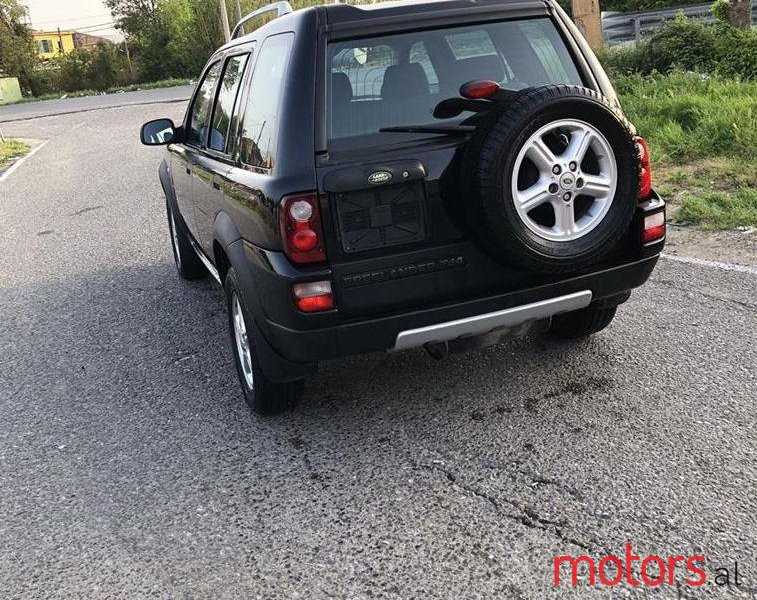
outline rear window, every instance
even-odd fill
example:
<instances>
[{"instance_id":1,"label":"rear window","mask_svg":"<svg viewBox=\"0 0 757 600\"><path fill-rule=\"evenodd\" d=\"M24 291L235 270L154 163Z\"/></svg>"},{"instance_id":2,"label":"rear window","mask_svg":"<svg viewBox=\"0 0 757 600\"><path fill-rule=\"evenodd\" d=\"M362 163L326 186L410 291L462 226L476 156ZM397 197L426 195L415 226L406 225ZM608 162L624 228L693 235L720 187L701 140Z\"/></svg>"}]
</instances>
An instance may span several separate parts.
<instances>
[{"instance_id":1,"label":"rear window","mask_svg":"<svg viewBox=\"0 0 757 600\"><path fill-rule=\"evenodd\" d=\"M334 42L329 45L329 135L332 148L363 146L403 140L419 134L378 133L384 127L458 122L471 114L449 121L438 121L432 115L433 109L441 100L457 96L460 85L475 79L493 79L506 89L517 90L533 86L553 84L583 84L580 75L562 39L549 18L522 21L511 21Z\"/></svg>"}]
</instances>

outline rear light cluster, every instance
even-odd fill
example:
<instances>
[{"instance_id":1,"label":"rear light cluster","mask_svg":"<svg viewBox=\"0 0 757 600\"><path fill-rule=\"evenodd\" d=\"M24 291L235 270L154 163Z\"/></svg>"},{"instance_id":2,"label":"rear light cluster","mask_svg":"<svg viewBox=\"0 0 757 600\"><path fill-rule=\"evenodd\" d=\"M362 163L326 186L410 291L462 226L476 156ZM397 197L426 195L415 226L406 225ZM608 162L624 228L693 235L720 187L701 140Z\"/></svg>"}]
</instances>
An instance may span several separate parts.
<instances>
[{"instance_id":1,"label":"rear light cluster","mask_svg":"<svg viewBox=\"0 0 757 600\"><path fill-rule=\"evenodd\" d=\"M638 199L643 202L649 199L652 194L652 179L650 157L648 146L644 138L636 136L635 140L639 154L640 167L639 182L639 190Z\"/></svg>"},{"instance_id":2,"label":"rear light cluster","mask_svg":"<svg viewBox=\"0 0 757 600\"><path fill-rule=\"evenodd\" d=\"M320 216L318 198L315 193L289 196L283 198L280 209L280 227L285 253L292 262L298 264L306 264L322 262L326 260L323 231Z\"/></svg>"},{"instance_id":3,"label":"rear light cluster","mask_svg":"<svg viewBox=\"0 0 757 600\"><path fill-rule=\"evenodd\" d=\"M335 303L331 285L329 281L316 282L299 284L293 285L293 291L296 305L299 310L309 313L327 311L335 308Z\"/></svg>"},{"instance_id":4,"label":"rear light cluster","mask_svg":"<svg viewBox=\"0 0 757 600\"><path fill-rule=\"evenodd\" d=\"M651 244L662 240L666 235L666 214L664 210L645 216L643 221L642 236L642 244Z\"/></svg>"},{"instance_id":5,"label":"rear light cluster","mask_svg":"<svg viewBox=\"0 0 757 600\"><path fill-rule=\"evenodd\" d=\"M292 262L298 265L304 265L325 262L326 256L323 230L317 193L305 193L283 197L280 207L280 229L285 253ZM300 311L310 313L329 311L335 309L335 302L330 280L295 284L292 289L295 304Z\"/></svg>"}]
</instances>

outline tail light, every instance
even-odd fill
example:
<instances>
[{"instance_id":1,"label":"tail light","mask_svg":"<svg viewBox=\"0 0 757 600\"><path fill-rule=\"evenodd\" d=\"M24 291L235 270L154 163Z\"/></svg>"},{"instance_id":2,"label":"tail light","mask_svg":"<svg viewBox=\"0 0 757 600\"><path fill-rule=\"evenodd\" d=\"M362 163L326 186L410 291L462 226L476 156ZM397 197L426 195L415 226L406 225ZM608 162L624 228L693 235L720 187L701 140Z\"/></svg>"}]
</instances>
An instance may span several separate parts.
<instances>
[{"instance_id":1,"label":"tail light","mask_svg":"<svg viewBox=\"0 0 757 600\"><path fill-rule=\"evenodd\" d=\"M288 196L283 199L280 206L280 229L285 253L291 261L297 264L305 264L323 262L326 258L324 239L317 194L311 193Z\"/></svg>"},{"instance_id":2,"label":"tail light","mask_svg":"<svg viewBox=\"0 0 757 600\"><path fill-rule=\"evenodd\" d=\"M650 215L645 216L643 220L642 239L642 243L646 245L661 241L666 235L666 214L664 210Z\"/></svg>"},{"instance_id":3,"label":"tail light","mask_svg":"<svg viewBox=\"0 0 757 600\"><path fill-rule=\"evenodd\" d=\"M326 311L334 309L335 302L330 281L322 281L293 285L293 291L295 302L299 310L309 313Z\"/></svg>"},{"instance_id":4,"label":"tail light","mask_svg":"<svg viewBox=\"0 0 757 600\"><path fill-rule=\"evenodd\" d=\"M489 80L473 80L462 85L460 89L460 95L465 98L470 99L495 99L501 90L500 86L497 82Z\"/></svg>"},{"instance_id":5,"label":"tail light","mask_svg":"<svg viewBox=\"0 0 757 600\"><path fill-rule=\"evenodd\" d=\"M640 167L639 184L639 191L638 200L643 201L648 200L652 193L652 179L650 157L647 143L644 138L636 136L635 140L639 154Z\"/></svg>"}]
</instances>

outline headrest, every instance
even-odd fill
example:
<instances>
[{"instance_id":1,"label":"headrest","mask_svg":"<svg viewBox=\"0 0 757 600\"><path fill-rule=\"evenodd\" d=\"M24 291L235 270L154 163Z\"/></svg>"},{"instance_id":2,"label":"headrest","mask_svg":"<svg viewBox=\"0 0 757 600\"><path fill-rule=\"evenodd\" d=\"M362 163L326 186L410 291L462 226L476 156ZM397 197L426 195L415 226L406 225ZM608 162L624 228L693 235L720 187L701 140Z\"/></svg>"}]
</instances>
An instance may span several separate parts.
<instances>
[{"instance_id":1,"label":"headrest","mask_svg":"<svg viewBox=\"0 0 757 600\"><path fill-rule=\"evenodd\" d=\"M337 104L345 104L350 102L354 96L352 85L348 76L342 72L336 72L332 74L331 89L333 102Z\"/></svg>"},{"instance_id":2,"label":"headrest","mask_svg":"<svg viewBox=\"0 0 757 600\"><path fill-rule=\"evenodd\" d=\"M395 98L425 96L429 96L429 84L425 72L420 64L416 63L410 63L405 65L391 66L386 70L381 91L382 98Z\"/></svg>"}]
</instances>

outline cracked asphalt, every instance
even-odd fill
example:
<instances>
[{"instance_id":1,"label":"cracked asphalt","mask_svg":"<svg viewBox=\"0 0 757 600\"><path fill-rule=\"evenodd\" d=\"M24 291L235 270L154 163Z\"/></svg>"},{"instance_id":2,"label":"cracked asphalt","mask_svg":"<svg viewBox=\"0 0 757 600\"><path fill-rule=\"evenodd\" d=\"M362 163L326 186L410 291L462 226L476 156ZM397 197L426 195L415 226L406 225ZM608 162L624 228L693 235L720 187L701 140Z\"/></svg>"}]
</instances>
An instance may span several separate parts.
<instances>
[{"instance_id":1,"label":"cracked asphalt","mask_svg":"<svg viewBox=\"0 0 757 600\"><path fill-rule=\"evenodd\" d=\"M420 351L359 357L323 364L298 412L272 420L254 417L241 400L227 337L222 293L211 283L184 284L174 273L157 170L161 152L138 145L139 124L160 116L180 117L182 103L130 106L4 123L4 135L50 140L0 186L0 598L515 598L757 598L757 334L757 275L662 260L650 284L635 294L608 331L575 346L526 339L436 362ZM681 571L676 584L645 588L552 584L555 555L623 556L628 542L639 556L705 555L709 582L700 588L687 587ZM714 584L717 567L739 568L740 587Z\"/></svg>"}]
</instances>

